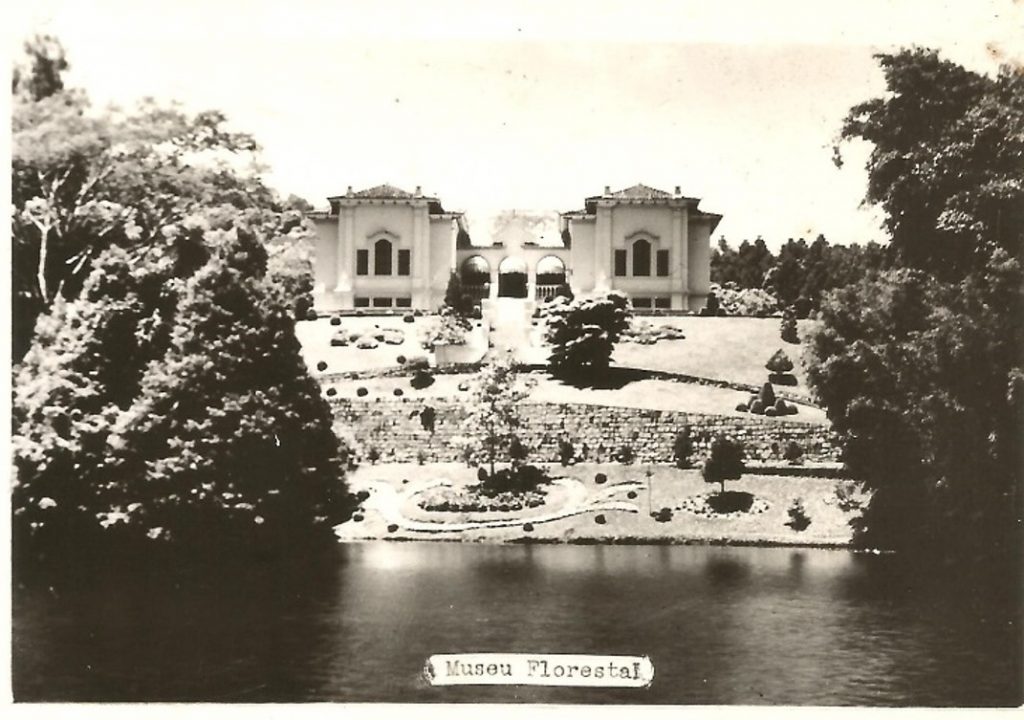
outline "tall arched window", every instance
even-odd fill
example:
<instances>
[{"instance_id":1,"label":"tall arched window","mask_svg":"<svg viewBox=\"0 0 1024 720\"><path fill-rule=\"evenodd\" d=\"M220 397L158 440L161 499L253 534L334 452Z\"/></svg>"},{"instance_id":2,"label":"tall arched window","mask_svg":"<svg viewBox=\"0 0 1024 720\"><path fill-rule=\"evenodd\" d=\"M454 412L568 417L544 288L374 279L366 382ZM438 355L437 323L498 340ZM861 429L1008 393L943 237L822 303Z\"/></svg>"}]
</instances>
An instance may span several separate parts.
<instances>
[{"instance_id":1,"label":"tall arched window","mask_svg":"<svg viewBox=\"0 0 1024 720\"><path fill-rule=\"evenodd\" d=\"M392 243L386 239L379 239L374 245L374 275L392 275Z\"/></svg>"},{"instance_id":2,"label":"tall arched window","mask_svg":"<svg viewBox=\"0 0 1024 720\"><path fill-rule=\"evenodd\" d=\"M650 276L651 272L651 243L645 239L637 239L632 246L632 264L634 276Z\"/></svg>"}]
</instances>

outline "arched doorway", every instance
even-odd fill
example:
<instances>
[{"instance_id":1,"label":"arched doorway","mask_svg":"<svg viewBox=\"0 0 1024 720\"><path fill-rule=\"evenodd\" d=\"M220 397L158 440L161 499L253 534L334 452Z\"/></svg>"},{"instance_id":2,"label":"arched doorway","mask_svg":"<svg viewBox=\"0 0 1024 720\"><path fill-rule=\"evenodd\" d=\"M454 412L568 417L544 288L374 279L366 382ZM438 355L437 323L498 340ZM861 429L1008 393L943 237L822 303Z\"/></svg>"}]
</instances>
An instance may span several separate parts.
<instances>
[{"instance_id":1,"label":"arched doorway","mask_svg":"<svg viewBox=\"0 0 1024 720\"><path fill-rule=\"evenodd\" d=\"M502 260L498 268L498 297L526 298L528 291L527 264L520 258L509 256Z\"/></svg>"},{"instance_id":2,"label":"arched doorway","mask_svg":"<svg viewBox=\"0 0 1024 720\"><path fill-rule=\"evenodd\" d=\"M567 280L566 268L562 259L554 255L549 255L538 261L536 268L536 290L537 300L544 301L554 297L560 288L566 284Z\"/></svg>"},{"instance_id":3,"label":"arched doorway","mask_svg":"<svg viewBox=\"0 0 1024 720\"><path fill-rule=\"evenodd\" d=\"M490 289L490 265L484 257L477 255L466 259L460 266L460 278L462 285L463 293L469 295L477 302L488 297Z\"/></svg>"}]
</instances>

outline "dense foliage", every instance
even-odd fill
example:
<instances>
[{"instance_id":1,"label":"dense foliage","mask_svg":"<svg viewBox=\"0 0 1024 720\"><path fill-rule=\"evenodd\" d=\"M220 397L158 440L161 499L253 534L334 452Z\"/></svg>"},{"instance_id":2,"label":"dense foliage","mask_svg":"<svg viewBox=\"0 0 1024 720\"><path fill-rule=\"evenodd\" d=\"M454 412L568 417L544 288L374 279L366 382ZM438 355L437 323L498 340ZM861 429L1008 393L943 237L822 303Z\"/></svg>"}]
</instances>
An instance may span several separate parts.
<instances>
[{"instance_id":1,"label":"dense foliage","mask_svg":"<svg viewBox=\"0 0 1024 720\"><path fill-rule=\"evenodd\" d=\"M897 264L903 266L830 293L822 303L820 327L809 335L809 382L826 409L843 443L845 460L853 476L874 492L861 527L861 540L872 545L977 559L1019 549L1023 374L1021 367L1021 257L1024 195L1020 172L1024 149L1024 79L1007 69L990 79L944 61L931 51L910 50L880 57L890 94L852 109L843 135L870 141L875 146L869 162L868 200L880 203L886 212Z\"/></svg>"},{"instance_id":2,"label":"dense foliage","mask_svg":"<svg viewBox=\"0 0 1024 720\"><path fill-rule=\"evenodd\" d=\"M629 327L631 312L628 298L621 292L612 291L606 294L569 300L563 297L556 297L545 308L547 319L546 339L552 345L548 364L553 375L589 384L601 378L608 369L615 344Z\"/></svg>"},{"instance_id":3,"label":"dense foliage","mask_svg":"<svg viewBox=\"0 0 1024 720\"><path fill-rule=\"evenodd\" d=\"M193 549L222 545L249 547L330 536L331 525L346 519L351 504L343 482L344 456L332 431L330 412L303 364L290 312L268 270L264 238L280 231L280 217L222 207L165 227L164 242L132 252L113 246L99 255L78 299L58 302L52 312L41 319L37 338L15 376L13 443L16 475L13 497L15 537L27 548L71 550L109 539L167 541Z\"/></svg>"},{"instance_id":4,"label":"dense foliage","mask_svg":"<svg viewBox=\"0 0 1024 720\"><path fill-rule=\"evenodd\" d=\"M744 240L738 250L733 250L723 237L711 255L711 281L734 291L761 291L778 303L769 310L789 309L802 319L819 308L822 295L829 290L855 282L882 269L888 265L886 248L874 243L846 246L832 245L820 234L809 246L804 239L795 240L791 238L781 247L777 255L773 254L760 239L753 245ZM758 314L745 307L731 311L724 302L728 314Z\"/></svg>"},{"instance_id":5,"label":"dense foliage","mask_svg":"<svg viewBox=\"0 0 1024 720\"><path fill-rule=\"evenodd\" d=\"M298 201L281 201L262 183L257 172L258 146L251 136L227 130L225 117L217 112L188 113L146 101L129 113L115 109L95 110L81 91L65 89L59 73L68 66L58 42L52 40L28 45L29 64L15 78L12 121L12 248L13 360L18 361L29 348L36 318L58 298L75 299L98 254L110 246L131 248L159 242L164 228L201 208L228 204L240 209L287 210ZM309 308L312 283L309 265L312 229L304 226L304 232L293 232L286 243L266 238L284 291L290 294L297 314Z\"/></svg>"}]
</instances>

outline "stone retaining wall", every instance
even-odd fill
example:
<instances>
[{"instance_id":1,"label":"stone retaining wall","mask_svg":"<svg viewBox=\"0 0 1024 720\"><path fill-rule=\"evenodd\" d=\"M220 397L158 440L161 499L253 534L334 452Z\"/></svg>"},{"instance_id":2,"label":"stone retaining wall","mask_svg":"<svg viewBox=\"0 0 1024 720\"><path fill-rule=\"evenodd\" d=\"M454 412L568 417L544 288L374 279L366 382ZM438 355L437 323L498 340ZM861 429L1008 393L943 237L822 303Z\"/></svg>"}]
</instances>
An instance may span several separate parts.
<instances>
[{"instance_id":1,"label":"stone retaining wall","mask_svg":"<svg viewBox=\"0 0 1024 720\"><path fill-rule=\"evenodd\" d=\"M637 463L672 463L674 438L684 426L689 426L695 449L691 460L695 463L703 462L714 435L723 434L743 442L749 459L766 461L779 458L771 446L775 443L780 453L790 441L796 441L804 451L804 459L810 462L838 462L838 448L829 428L802 422L752 416L738 417L579 404L522 404L520 440L530 449L530 460L537 462L558 462L560 438L572 442L578 459L593 462L613 462L623 446L629 446ZM382 462L449 462L462 460L465 441L474 440L477 448L482 434L479 429L465 426L465 405L456 401L382 398L370 400L331 399L337 433L356 445L363 462L374 447ZM435 412L433 433L423 427L420 412L429 405Z\"/></svg>"}]
</instances>

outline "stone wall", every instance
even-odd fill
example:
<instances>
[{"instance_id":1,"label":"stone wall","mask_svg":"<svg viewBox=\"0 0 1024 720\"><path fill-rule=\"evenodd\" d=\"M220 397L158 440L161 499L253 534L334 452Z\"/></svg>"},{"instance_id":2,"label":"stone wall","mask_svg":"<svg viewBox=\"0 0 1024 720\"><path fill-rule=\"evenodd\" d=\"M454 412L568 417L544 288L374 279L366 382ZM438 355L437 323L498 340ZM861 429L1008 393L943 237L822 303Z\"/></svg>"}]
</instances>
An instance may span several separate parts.
<instances>
[{"instance_id":1,"label":"stone wall","mask_svg":"<svg viewBox=\"0 0 1024 720\"><path fill-rule=\"evenodd\" d=\"M525 403L521 407L522 430L518 436L531 451L530 460L537 462L558 462L560 438L572 442L578 458L593 462L612 462L623 446L630 447L637 463L672 463L674 436L685 426L689 426L695 448L692 459L695 464L706 458L711 439L719 433L743 441L749 460L770 460L777 457L771 446L776 443L781 452L789 441L796 441L804 451L804 459L811 462L838 462L838 448L828 427L777 418L724 416L579 404L547 404ZM479 429L466 426L464 404L455 401L381 398L371 400L331 399L337 433L355 444L364 460L372 447L376 448L382 462L417 462L421 452L423 462L461 461L465 441L482 437ZM435 411L433 432L424 428L421 413L427 405Z\"/></svg>"}]
</instances>

